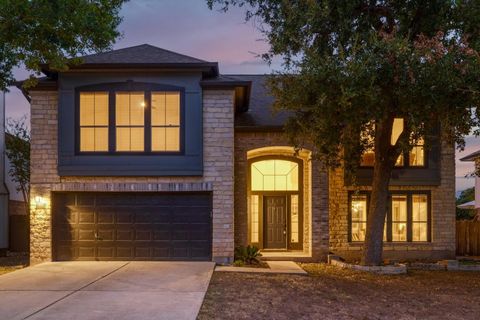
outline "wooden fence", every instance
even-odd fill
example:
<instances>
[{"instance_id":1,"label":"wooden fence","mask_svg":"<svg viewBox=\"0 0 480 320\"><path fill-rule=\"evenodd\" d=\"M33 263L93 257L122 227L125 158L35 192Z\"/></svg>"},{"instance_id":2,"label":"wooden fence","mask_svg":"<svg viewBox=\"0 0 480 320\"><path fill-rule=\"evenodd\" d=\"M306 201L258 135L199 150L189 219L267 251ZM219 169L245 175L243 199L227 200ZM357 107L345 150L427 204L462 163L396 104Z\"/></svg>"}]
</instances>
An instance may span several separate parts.
<instances>
[{"instance_id":1,"label":"wooden fence","mask_svg":"<svg viewBox=\"0 0 480 320\"><path fill-rule=\"evenodd\" d=\"M480 256L480 221L467 221L462 220L456 222L456 254L460 256Z\"/></svg>"}]
</instances>

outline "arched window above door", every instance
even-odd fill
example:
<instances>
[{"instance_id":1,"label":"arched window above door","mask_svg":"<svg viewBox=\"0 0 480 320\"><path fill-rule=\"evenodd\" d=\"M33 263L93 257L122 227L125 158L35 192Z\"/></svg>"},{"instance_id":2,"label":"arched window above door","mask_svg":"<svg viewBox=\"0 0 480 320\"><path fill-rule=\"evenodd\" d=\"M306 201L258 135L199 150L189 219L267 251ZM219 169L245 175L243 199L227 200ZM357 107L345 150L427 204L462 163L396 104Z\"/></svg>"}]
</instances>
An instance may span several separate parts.
<instances>
[{"instance_id":1,"label":"arched window above door","mask_svg":"<svg viewBox=\"0 0 480 320\"><path fill-rule=\"evenodd\" d=\"M299 166L297 162L280 159L269 159L253 162L251 165L251 191L299 191Z\"/></svg>"}]
</instances>

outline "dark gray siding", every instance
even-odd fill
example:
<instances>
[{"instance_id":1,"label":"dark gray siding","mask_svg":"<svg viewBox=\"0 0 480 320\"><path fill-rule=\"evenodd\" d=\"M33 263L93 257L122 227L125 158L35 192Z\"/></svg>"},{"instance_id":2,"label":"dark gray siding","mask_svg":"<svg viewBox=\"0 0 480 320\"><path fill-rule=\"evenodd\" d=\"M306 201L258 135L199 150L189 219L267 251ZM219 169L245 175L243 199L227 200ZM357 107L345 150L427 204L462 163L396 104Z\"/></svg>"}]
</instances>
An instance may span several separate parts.
<instances>
[{"instance_id":1,"label":"dark gray siding","mask_svg":"<svg viewBox=\"0 0 480 320\"><path fill-rule=\"evenodd\" d=\"M132 73L97 73L75 73L59 75L59 96L58 127L59 149L58 170L59 176L194 176L203 175L203 136L202 95L199 83L201 79L201 73ZM183 154L159 155L80 155L75 153L75 88L83 86L107 83L125 82L129 81L151 83L181 87L185 89L185 142Z\"/></svg>"}]
</instances>

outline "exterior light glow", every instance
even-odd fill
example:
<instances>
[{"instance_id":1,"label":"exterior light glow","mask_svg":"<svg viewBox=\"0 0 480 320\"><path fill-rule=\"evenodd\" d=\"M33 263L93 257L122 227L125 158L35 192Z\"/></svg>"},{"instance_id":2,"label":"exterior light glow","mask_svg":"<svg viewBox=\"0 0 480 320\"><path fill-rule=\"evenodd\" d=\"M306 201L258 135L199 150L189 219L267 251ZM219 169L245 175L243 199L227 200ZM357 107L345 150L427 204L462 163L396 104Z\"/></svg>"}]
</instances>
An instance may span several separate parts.
<instances>
[{"instance_id":1,"label":"exterior light glow","mask_svg":"<svg viewBox=\"0 0 480 320\"><path fill-rule=\"evenodd\" d=\"M34 199L35 203L35 208L38 209L45 209L47 205L47 200L44 198L40 196L36 196Z\"/></svg>"}]
</instances>

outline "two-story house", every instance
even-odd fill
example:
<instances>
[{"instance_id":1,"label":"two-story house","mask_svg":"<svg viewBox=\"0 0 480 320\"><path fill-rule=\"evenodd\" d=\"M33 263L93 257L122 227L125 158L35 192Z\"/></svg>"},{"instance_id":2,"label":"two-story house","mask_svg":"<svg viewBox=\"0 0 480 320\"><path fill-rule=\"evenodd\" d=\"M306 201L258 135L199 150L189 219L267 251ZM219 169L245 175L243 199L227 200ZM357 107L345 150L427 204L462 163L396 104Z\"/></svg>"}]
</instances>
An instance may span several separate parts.
<instances>
[{"instance_id":1,"label":"two-story house","mask_svg":"<svg viewBox=\"0 0 480 320\"><path fill-rule=\"evenodd\" d=\"M235 246L250 244L260 247L267 259L314 261L324 260L330 251L353 260L360 256L366 221L371 160L366 154L356 187L350 185L341 168L329 171L312 154L312 150L304 149L297 153L284 136L282 127L289 114L271 112L272 97L265 86L266 75L220 75L217 62L208 62L147 45L141 45L84 57L82 64L61 73L44 66L45 77L25 93L31 104L31 261L68 260L212 260L222 263L232 262ZM402 156L392 178L390 203L385 230L385 256L398 259L432 259L453 257L455 249L454 148L426 138L408 154ZM395 130L402 130L400 118Z\"/></svg>"}]
</instances>

